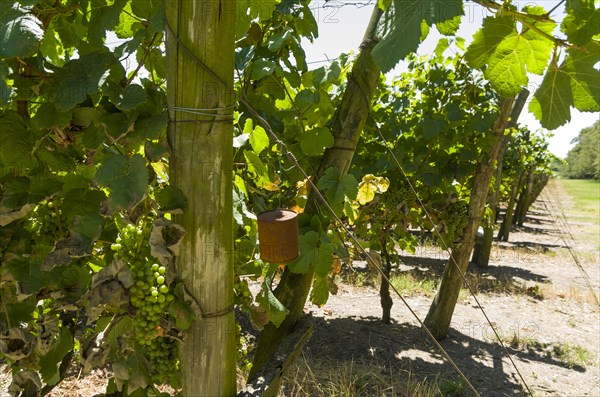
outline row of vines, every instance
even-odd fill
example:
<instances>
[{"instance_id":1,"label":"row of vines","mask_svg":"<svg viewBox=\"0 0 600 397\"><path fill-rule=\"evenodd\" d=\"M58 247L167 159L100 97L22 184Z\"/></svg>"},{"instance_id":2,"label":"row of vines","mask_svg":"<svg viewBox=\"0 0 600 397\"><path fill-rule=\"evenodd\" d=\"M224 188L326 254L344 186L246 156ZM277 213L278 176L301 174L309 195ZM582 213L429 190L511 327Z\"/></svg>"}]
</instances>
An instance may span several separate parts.
<instances>
[{"instance_id":1,"label":"row of vines","mask_svg":"<svg viewBox=\"0 0 600 397\"><path fill-rule=\"evenodd\" d=\"M279 267L259 259L256 213L281 206L300 213L300 258L286 265L279 290L283 290L288 277L305 277L306 290L291 295L301 309L307 296L316 305L326 304L340 263L358 251L340 226L339 219L367 249L380 252L386 273L398 262L397 249L414 252L420 234L429 233L440 247L448 250L462 243L473 209L474 176L495 141L495 127L505 99L515 97L528 82L527 73L546 74L528 107L547 129L563 125L570 117L570 106L586 111L599 111L598 71L593 67L600 57L598 13L592 0L567 0L561 29L543 7L480 1L491 13L469 47L456 34L463 11L462 1L377 1L375 33L358 56L344 55L323 67L309 69L301 42L319 36L309 0L286 0L270 3L236 0L235 90L241 101L235 101L232 176L234 247L234 304L267 339L280 328L282 335L293 329L294 317L272 283ZM105 395L124 396L162 396L156 385L167 384L189 396L181 377L181 342L202 313L176 261L186 230L175 222L194 200L170 183L171 148L167 140L167 127L173 114L168 104L165 4L159 0L0 0L0 362L11 370L10 396L45 396L76 366L88 371L109 366L113 374ZM527 210L549 177L550 155L543 137L518 124L500 132L509 136L498 193L509 209L499 236L507 240L512 220L522 223ZM339 147L340 112L349 89L355 89L365 116L354 124L360 136L353 148ZM424 58L412 54L433 25L444 35L433 54ZM335 151L350 151L346 170L322 160ZM262 340L252 371L258 371L273 348ZM407 71L390 81L382 76L402 59L408 60ZM333 211L320 204L302 170L307 171ZM203 2L205 12L220 12L220 2ZM238 353L239 364L252 368L240 343ZM196 183L206 183L212 171L208 165ZM261 280L260 292L252 294L249 280ZM274 133L295 156L291 158L270 133ZM370 76L357 73L364 60ZM391 302L384 310L383 319L389 322ZM492 217L494 212L488 207L484 217Z\"/></svg>"}]
</instances>

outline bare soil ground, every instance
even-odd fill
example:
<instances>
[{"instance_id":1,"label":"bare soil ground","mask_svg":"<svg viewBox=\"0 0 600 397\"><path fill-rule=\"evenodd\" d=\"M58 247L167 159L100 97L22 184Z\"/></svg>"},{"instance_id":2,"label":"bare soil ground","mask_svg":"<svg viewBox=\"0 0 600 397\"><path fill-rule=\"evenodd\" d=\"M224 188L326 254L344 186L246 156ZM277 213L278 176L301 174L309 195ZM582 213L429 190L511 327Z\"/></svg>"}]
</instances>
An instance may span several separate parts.
<instances>
[{"instance_id":1,"label":"bare soil ground","mask_svg":"<svg viewBox=\"0 0 600 397\"><path fill-rule=\"evenodd\" d=\"M590 283L596 295L600 294L599 219L583 219L575 210L570 196L552 181L535 204L524 226L513 230L510 243L495 244L489 270L472 269L473 279L478 281L478 298L492 323L499 333L528 387L534 396L600 396L600 309L590 289ZM369 271L360 277L360 263L346 278L354 282L339 282L339 291L321 308L307 304L305 311L313 315L316 322L315 331L281 390L280 396L453 396L470 395L468 390L398 297L394 297L392 324L382 324L377 285L366 283ZM469 293L461 293L454 315L450 335L440 343L482 396L520 396L529 394L514 367L495 338L492 329ZM399 271L412 273L419 282L439 277L448 255L425 245L413 256L403 255L404 263ZM102 370L86 376L75 374L53 390L51 397L89 397L104 391L109 374ZM421 319L425 318L432 296L425 293L414 293L406 295L406 301ZM8 375L0 373L0 396L5 397L8 385ZM576 265L569 246L589 277L587 281Z\"/></svg>"},{"instance_id":2,"label":"bare soil ground","mask_svg":"<svg viewBox=\"0 0 600 397\"><path fill-rule=\"evenodd\" d=\"M598 246L598 219L580 219L575 212L571 198L552 180L533 207L525 224L512 231L509 243L495 244L489 270L471 269L480 283L478 297L484 310L501 337L531 392L536 396L600 396L600 310L586 279L576 265L568 246L573 247L573 252L589 276L588 280L597 297L600 289L600 266ZM321 309L314 306L307 309L317 318L317 326L295 374L288 381L282 395L327 395L337 387L331 377L356 383L352 395L408 396L427 395L469 395L468 389L460 382L452 368L429 339L403 303L395 296L392 312L393 323L385 326L379 320L381 314L378 291L373 287L358 287L342 284L337 294ZM482 396L519 396L528 394L514 367L497 341L491 327L470 295L462 292L454 314L449 337L440 343ZM405 256L401 271L410 271L424 280L441 274L448 255L424 247L413 257ZM416 295L405 298L421 320L425 317L431 301L431 296ZM307 371L311 375L304 375L304 382L298 380L299 374ZM437 387L424 388L426 382L433 382Z\"/></svg>"}]
</instances>

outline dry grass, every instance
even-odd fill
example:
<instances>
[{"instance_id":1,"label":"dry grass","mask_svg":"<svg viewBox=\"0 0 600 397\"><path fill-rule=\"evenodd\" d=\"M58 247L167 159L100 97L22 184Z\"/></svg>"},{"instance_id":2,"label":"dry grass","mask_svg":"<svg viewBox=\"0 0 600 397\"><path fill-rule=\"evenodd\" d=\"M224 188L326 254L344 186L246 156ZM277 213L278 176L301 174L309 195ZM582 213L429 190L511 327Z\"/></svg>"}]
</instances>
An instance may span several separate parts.
<instances>
[{"instance_id":1,"label":"dry grass","mask_svg":"<svg viewBox=\"0 0 600 397\"><path fill-rule=\"evenodd\" d=\"M438 374L430 377L417 376L411 369L396 369L383 365L374 366L373 363L364 363L356 361L337 363L332 362L327 363L308 361L304 357L297 360L294 367L286 377L279 395L281 397L382 397L396 396L419 397L459 396L464 389L454 379L443 377Z\"/></svg>"}]
</instances>

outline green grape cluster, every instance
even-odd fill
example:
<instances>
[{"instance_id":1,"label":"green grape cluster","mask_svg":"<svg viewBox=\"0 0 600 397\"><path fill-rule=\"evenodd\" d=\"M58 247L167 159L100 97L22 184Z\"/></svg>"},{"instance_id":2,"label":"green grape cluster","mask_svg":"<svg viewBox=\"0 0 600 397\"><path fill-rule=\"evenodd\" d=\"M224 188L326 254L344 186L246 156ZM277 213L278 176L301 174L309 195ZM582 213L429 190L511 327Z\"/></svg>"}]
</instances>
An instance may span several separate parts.
<instances>
[{"instance_id":1,"label":"green grape cluster","mask_svg":"<svg viewBox=\"0 0 600 397\"><path fill-rule=\"evenodd\" d=\"M400 185L391 186L389 190L382 195L382 201L388 206L392 208L399 206L405 205L409 208L412 207L416 199L414 192L412 190L408 184L402 184Z\"/></svg>"},{"instance_id":2,"label":"green grape cluster","mask_svg":"<svg viewBox=\"0 0 600 397\"><path fill-rule=\"evenodd\" d=\"M177 363L178 353L178 349L176 340L172 338L161 336L152 339L145 345L148 352L148 356L156 373L154 374L159 384L166 382L169 375L173 374L175 368L174 363Z\"/></svg>"},{"instance_id":3,"label":"green grape cluster","mask_svg":"<svg viewBox=\"0 0 600 397\"><path fill-rule=\"evenodd\" d=\"M56 208L52 201L42 201L35 207L29 220L30 224L30 230L34 233L40 236L49 238L52 240L56 240L59 236L59 225L61 213L60 209Z\"/></svg>"},{"instance_id":4,"label":"green grape cluster","mask_svg":"<svg viewBox=\"0 0 600 397\"><path fill-rule=\"evenodd\" d=\"M137 340L141 345L148 344L154 338L160 334L160 321L167 308L168 303L173 300L173 295L169 293L169 288L166 283L166 268L152 261L147 253L143 229L129 223L120 232L115 244L112 244L111 249L115 251L114 258L120 258L126 261L134 276L134 284L130 290L130 301L133 307L137 309L135 319L135 328Z\"/></svg>"},{"instance_id":5,"label":"green grape cluster","mask_svg":"<svg viewBox=\"0 0 600 397\"><path fill-rule=\"evenodd\" d=\"M164 330L160 323L170 304L175 298L167 283L166 276L167 268L155 262L149 251L148 236L144 231L142 226L127 224L120 232L115 243L111 245L115 258L124 260L128 265L134 277L134 284L130 290L130 303L136 310L134 318L134 333L136 342L147 350L152 365L160 377L164 377L167 373L172 373L176 367L177 347L173 339L164 337Z\"/></svg>"},{"instance_id":6,"label":"green grape cluster","mask_svg":"<svg viewBox=\"0 0 600 397\"><path fill-rule=\"evenodd\" d=\"M253 348L248 336L243 334L241 325L236 323L236 356L238 367L246 371L250 371L252 367L252 362L250 354Z\"/></svg>"},{"instance_id":7,"label":"green grape cluster","mask_svg":"<svg viewBox=\"0 0 600 397\"><path fill-rule=\"evenodd\" d=\"M454 241L460 237L468 223L468 203L464 201L459 200L449 204L444 211L444 221L446 226L445 235L445 241Z\"/></svg>"}]
</instances>

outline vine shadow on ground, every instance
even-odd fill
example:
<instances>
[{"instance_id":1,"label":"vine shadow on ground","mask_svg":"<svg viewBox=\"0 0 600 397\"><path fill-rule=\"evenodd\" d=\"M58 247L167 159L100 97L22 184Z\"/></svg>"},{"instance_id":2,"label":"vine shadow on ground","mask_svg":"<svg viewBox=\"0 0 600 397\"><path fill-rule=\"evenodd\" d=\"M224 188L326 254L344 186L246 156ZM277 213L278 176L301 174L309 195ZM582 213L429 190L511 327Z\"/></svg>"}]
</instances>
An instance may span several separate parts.
<instances>
[{"instance_id":1,"label":"vine shadow on ground","mask_svg":"<svg viewBox=\"0 0 600 397\"><path fill-rule=\"evenodd\" d=\"M448 379L457 379L458 375L449 363L420 327L409 323L382 324L378 318L370 317L349 318L316 319L314 334L304 350L304 360L313 373L321 365L334 365L341 367L349 363L358 364L365 370L376 372L378 377L390 377L389 381L394 383L394 374L400 377L408 371L421 380ZM508 364L501 347L498 343L478 339L467 329L465 333L454 328L446 339L440 342L444 348L482 396L521 396L526 394L513 367ZM573 368L545 353L534 349L517 350L508 346L510 353L525 361L534 361L579 371L586 371L583 367ZM396 391L393 395L412 395L408 392ZM323 382L330 381L325 374ZM463 393L467 390L463 385Z\"/></svg>"},{"instance_id":2,"label":"vine shadow on ground","mask_svg":"<svg viewBox=\"0 0 600 397\"><path fill-rule=\"evenodd\" d=\"M479 268L475 264L470 263L467 275L469 280L473 280L477 282L476 289L479 292L488 292L525 293L527 289L517 281L517 278L526 282L545 283L550 281L547 276L533 272L523 267L500 265L491 265L485 268ZM436 281L441 276L447 263L447 259L441 259L412 256L402 256L401 258L404 266L401 266L402 271L407 271L419 282L435 279ZM527 257L522 257L521 260L526 259L522 264L526 264Z\"/></svg>"}]
</instances>

